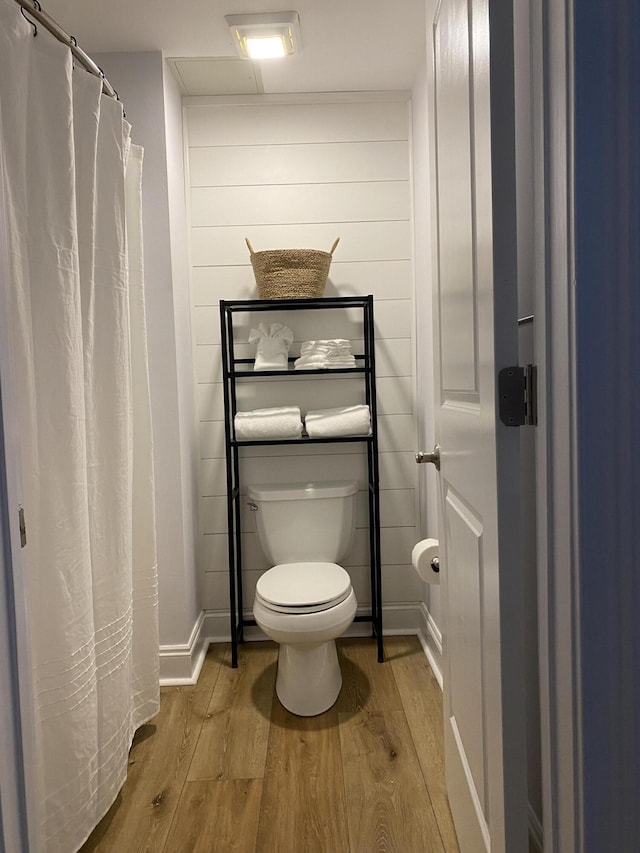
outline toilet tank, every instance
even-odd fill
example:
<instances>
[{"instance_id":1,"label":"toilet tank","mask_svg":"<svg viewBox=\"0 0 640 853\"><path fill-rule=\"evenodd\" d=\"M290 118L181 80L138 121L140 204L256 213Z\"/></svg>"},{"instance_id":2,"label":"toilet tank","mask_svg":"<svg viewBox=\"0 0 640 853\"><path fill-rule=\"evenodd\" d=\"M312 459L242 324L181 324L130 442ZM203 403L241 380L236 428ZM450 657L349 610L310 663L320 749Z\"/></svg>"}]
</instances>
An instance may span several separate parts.
<instances>
[{"instance_id":1,"label":"toilet tank","mask_svg":"<svg viewBox=\"0 0 640 853\"><path fill-rule=\"evenodd\" d=\"M283 563L324 561L337 563L346 555L352 545L355 528L355 498L359 485L352 481L334 481L317 483L269 485L253 485L248 487L249 508L254 509L257 533L264 552L272 565Z\"/></svg>"}]
</instances>

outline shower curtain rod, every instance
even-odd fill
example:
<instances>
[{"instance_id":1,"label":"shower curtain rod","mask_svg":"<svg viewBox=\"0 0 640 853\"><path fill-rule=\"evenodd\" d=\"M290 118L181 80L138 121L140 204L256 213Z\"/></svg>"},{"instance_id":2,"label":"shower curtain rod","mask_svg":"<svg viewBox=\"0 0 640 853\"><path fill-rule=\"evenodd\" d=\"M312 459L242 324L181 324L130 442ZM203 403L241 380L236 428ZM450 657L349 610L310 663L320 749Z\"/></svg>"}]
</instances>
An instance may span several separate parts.
<instances>
[{"instance_id":1,"label":"shower curtain rod","mask_svg":"<svg viewBox=\"0 0 640 853\"><path fill-rule=\"evenodd\" d=\"M78 45L76 39L65 32L54 19L44 12L38 0L15 0L29 16L43 26L61 42L69 47L76 60L88 71L102 80L102 89L104 93L119 100L117 93L99 67Z\"/></svg>"}]
</instances>

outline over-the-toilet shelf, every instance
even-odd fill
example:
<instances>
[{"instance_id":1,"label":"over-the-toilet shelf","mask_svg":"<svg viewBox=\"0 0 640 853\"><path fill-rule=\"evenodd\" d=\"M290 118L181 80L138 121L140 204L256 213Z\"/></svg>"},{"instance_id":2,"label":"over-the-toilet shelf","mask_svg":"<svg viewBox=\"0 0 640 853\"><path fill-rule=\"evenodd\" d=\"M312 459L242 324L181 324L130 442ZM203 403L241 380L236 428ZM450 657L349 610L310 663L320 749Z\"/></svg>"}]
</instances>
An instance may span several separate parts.
<instances>
[{"instance_id":1,"label":"over-the-toilet shelf","mask_svg":"<svg viewBox=\"0 0 640 853\"><path fill-rule=\"evenodd\" d=\"M245 617L243 606L240 483L240 453L243 447L270 445L302 446L307 444L362 443L366 446L369 529L371 612L356 615L356 621L371 622L373 635L377 640L378 661L383 661L379 481L373 299L371 295L362 297L329 297L293 299L220 301L220 308L227 478L230 610L231 618L232 666L237 666L238 644L243 641L243 627L256 624L254 619ZM348 405L302 410L297 404L278 405L238 411L238 382L261 382L271 377L293 382L304 376L331 377L338 381L352 377L361 379L365 397ZM349 342L328 336L331 323L320 320L328 313L360 308L362 320L363 352L351 353ZM295 334L295 311L318 311L317 338L303 342L299 355L283 355L281 340L289 347ZM255 314L264 316L264 312L278 316L279 323L259 323L239 341L233 316ZM247 343L250 333L257 346L256 358L236 357L237 345ZM266 437L265 430L275 432L276 437Z\"/></svg>"}]
</instances>

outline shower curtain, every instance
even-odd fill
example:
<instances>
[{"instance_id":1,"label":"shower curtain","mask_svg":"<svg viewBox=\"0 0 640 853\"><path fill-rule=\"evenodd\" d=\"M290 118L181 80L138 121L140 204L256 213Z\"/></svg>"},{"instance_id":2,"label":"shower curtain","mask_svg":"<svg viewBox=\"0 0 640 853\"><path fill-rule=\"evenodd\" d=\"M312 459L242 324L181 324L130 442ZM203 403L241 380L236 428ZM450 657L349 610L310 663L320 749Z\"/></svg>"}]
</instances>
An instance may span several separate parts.
<instances>
[{"instance_id":1,"label":"shower curtain","mask_svg":"<svg viewBox=\"0 0 640 853\"><path fill-rule=\"evenodd\" d=\"M126 777L128 752L135 729L158 711L157 578L151 432L143 288L141 230L141 150L131 143L120 103L101 94L101 81L73 64L70 51L39 25L36 36L13 0L0 0L0 117L13 313L9 320L15 356L27 545L23 552L28 582L27 609L30 627L38 790L32 800L39 805L37 853L71 853L78 849L113 802Z\"/></svg>"}]
</instances>

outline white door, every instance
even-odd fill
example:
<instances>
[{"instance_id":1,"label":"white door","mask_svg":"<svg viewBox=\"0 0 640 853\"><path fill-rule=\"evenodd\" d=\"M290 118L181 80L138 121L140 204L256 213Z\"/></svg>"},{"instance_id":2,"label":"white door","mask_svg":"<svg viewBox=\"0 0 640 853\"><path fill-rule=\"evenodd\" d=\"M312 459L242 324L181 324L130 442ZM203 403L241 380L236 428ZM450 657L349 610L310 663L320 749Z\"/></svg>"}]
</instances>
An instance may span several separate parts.
<instances>
[{"instance_id":1,"label":"white door","mask_svg":"<svg viewBox=\"0 0 640 853\"><path fill-rule=\"evenodd\" d=\"M444 648L444 696L446 777L450 802L462 852L523 853L527 850L527 807L521 569L518 560L518 429L502 426L496 418L496 373L498 368L517 363L517 307L511 58L512 31L507 4L493 4L489 42L489 3L485 0L443 0L435 9L432 28L433 48L432 176L435 186L433 210L435 259L434 315L435 333L435 435L441 449L440 498Z\"/></svg>"}]
</instances>

